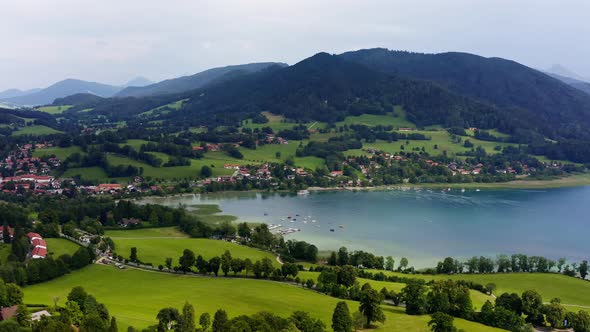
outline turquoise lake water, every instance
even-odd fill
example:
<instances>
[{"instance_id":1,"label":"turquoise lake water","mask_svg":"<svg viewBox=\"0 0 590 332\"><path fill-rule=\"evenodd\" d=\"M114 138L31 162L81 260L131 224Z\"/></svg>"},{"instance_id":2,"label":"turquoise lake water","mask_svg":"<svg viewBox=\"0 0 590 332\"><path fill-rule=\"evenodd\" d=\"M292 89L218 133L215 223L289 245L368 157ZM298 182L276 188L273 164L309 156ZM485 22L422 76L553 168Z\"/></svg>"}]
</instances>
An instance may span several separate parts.
<instances>
[{"instance_id":1,"label":"turquoise lake water","mask_svg":"<svg viewBox=\"0 0 590 332\"><path fill-rule=\"evenodd\" d=\"M590 187L578 187L543 190L507 190L457 191L445 192L422 189L358 192L319 192L303 196L280 194L238 193L159 198L150 198L148 202L168 205L219 204L224 213L238 216L241 221L265 222L269 224L282 224L284 228L293 227L302 230L285 237L314 243L321 250L335 250L344 245L350 250L366 250L383 256L392 255L398 262L400 257L408 257L411 265L418 267L431 266L446 256L464 258L476 255L495 256L499 253L522 253L553 258L565 257L572 262L590 258ZM296 222L289 222L288 216L296 218ZM307 223L303 222L304 217L309 217Z\"/></svg>"}]
</instances>

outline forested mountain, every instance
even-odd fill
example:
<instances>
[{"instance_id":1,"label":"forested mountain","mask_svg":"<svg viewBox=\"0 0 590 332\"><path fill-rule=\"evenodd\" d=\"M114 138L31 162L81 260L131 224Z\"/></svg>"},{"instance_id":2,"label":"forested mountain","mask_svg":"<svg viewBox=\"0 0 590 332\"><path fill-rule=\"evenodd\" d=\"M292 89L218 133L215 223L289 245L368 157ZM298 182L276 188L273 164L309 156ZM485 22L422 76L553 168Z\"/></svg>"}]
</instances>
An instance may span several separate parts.
<instances>
[{"instance_id":1,"label":"forested mountain","mask_svg":"<svg viewBox=\"0 0 590 332\"><path fill-rule=\"evenodd\" d=\"M84 93L80 93L72 95L61 98L56 98L52 105L76 105L94 103L98 103L105 99L94 94Z\"/></svg>"},{"instance_id":2,"label":"forested mountain","mask_svg":"<svg viewBox=\"0 0 590 332\"><path fill-rule=\"evenodd\" d=\"M181 112L174 112L167 115L170 120L196 124L231 124L247 117L252 117L263 111L268 111L294 119L333 122L339 121L348 115L357 115L365 113L382 114L392 111L395 105L403 105L410 120L421 125L439 124L465 126L478 126L486 128L511 126L498 116L500 110L490 106L453 93L435 83L401 78L373 71L362 65L346 61L336 56L321 53L286 68L272 67L258 73L240 77L200 89L189 95Z\"/></svg>"},{"instance_id":3,"label":"forested mountain","mask_svg":"<svg viewBox=\"0 0 590 332\"><path fill-rule=\"evenodd\" d=\"M116 96L119 97L140 97L158 95L179 93L199 88L231 72L236 71L250 73L259 71L273 65L285 66L285 64L268 62L266 63L255 63L214 68L206 70L190 76L185 76L177 78L165 80L160 82L142 87L131 86L120 91Z\"/></svg>"},{"instance_id":4,"label":"forested mountain","mask_svg":"<svg viewBox=\"0 0 590 332\"><path fill-rule=\"evenodd\" d=\"M512 61L498 58L487 58L465 53L422 54L382 49L371 49L344 53L340 57L366 66L379 72L413 78L438 82L454 92L479 99L502 108L513 108L513 117L520 118L518 109L522 109L534 114L540 121L549 123L542 133L547 136L582 137L590 138L587 129L590 125L590 96L560 81L541 72Z\"/></svg>"},{"instance_id":5,"label":"forested mountain","mask_svg":"<svg viewBox=\"0 0 590 332\"><path fill-rule=\"evenodd\" d=\"M103 97L111 97L122 88L119 87L93 82L84 81L75 79L66 79L34 93L16 97L4 99L2 101L15 104L29 106L51 104L55 99L64 97L79 93L88 93Z\"/></svg>"},{"instance_id":6,"label":"forested mountain","mask_svg":"<svg viewBox=\"0 0 590 332\"><path fill-rule=\"evenodd\" d=\"M448 127L457 126L462 127L497 128L516 137L519 142L544 142L544 137L588 139L590 123L590 97L547 75L510 61L499 59L487 59L468 54L452 53L440 55L427 55L378 49L338 55L321 53L288 67L273 66L251 74L232 75L235 71L227 73L202 88L174 95L145 98L110 99L90 105L79 105L78 108L95 108L94 112L110 117L115 121L128 120L136 115L177 100L186 99L181 110L160 115L158 119L181 125L234 125L247 118L255 118L264 110L294 119L333 122L341 120L346 116L366 113L381 114L392 111L395 105L403 106L409 119L420 126L438 124Z\"/></svg>"}]
</instances>

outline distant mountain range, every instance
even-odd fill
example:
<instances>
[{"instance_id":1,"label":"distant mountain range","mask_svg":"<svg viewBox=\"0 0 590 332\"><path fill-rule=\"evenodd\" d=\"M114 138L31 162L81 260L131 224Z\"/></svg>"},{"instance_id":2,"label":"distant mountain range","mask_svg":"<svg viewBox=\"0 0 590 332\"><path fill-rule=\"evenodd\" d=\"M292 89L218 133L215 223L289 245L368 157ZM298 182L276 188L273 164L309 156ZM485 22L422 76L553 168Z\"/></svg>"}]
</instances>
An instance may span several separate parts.
<instances>
[{"instance_id":1,"label":"distant mountain range","mask_svg":"<svg viewBox=\"0 0 590 332\"><path fill-rule=\"evenodd\" d=\"M56 83L44 89L34 89L23 91L16 89L11 89L0 92L0 102L5 105L24 106L34 106L51 104L57 99L77 94L92 94L103 98L116 97L141 97L180 93L199 88L211 83L259 71L270 66L287 66L283 63L267 62L263 63L255 63L214 68L189 76L184 76L155 83L144 77L140 76L131 80L122 86L117 86L74 79L67 79ZM74 100L82 100L78 98Z\"/></svg>"},{"instance_id":2,"label":"distant mountain range","mask_svg":"<svg viewBox=\"0 0 590 332\"><path fill-rule=\"evenodd\" d=\"M549 75L560 80L565 83L569 85L590 95L590 83L588 82L582 81L569 77L567 77L552 73L546 73Z\"/></svg>"},{"instance_id":3,"label":"distant mountain range","mask_svg":"<svg viewBox=\"0 0 590 332\"><path fill-rule=\"evenodd\" d=\"M573 79L579 81L590 81L590 78L587 78L580 75L568 69L562 65L559 64L555 64L550 67L544 70L543 71L550 74L554 74L559 76L561 77L565 77Z\"/></svg>"},{"instance_id":4,"label":"distant mountain range","mask_svg":"<svg viewBox=\"0 0 590 332\"><path fill-rule=\"evenodd\" d=\"M36 88L38 89L23 90L17 89L10 89L3 91L0 92L0 99L3 99L17 97L23 96L29 94L35 93L41 90L41 89Z\"/></svg>"},{"instance_id":5,"label":"distant mountain range","mask_svg":"<svg viewBox=\"0 0 590 332\"><path fill-rule=\"evenodd\" d=\"M239 65L235 65L209 69L190 76L185 76L177 78L165 80L160 82L142 87L128 87L117 93L115 97L140 97L179 93L199 88L222 78L226 75L233 76L256 72L274 65L283 67L287 64L271 62L265 62L263 63L254 63Z\"/></svg>"}]
</instances>

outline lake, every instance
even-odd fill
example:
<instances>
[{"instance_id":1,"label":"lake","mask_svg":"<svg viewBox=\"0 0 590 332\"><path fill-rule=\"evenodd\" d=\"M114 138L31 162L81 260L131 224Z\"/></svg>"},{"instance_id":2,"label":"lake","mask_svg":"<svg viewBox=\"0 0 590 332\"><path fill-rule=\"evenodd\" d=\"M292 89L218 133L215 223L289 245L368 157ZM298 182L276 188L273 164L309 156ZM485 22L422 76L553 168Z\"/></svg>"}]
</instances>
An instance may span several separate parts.
<instances>
[{"instance_id":1,"label":"lake","mask_svg":"<svg viewBox=\"0 0 590 332\"><path fill-rule=\"evenodd\" d=\"M417 189L382 191L368 191L316 192L303 196L285 194L227 193L159 198L147 198L144 202L175 206L181 203L186 205L203 204L219 204L224 214L237 215L240 221L265 222L269 224L282 224L283 228L294 227L302 230L284 238L303 240L313 243L321 250L335 250L344 245L350 250L366 250L383 256L392 255L398 263L400 257L408 257L411 265L418 267L432 266L438 261L447 256L462 258L481 255L494 257L499 253L522 253L553 258L565 257L569 260L578 262L590 258L590 186L542 190L476 190L443 192L436 190ZM290 223L288 216L298 220ZM304 223L304 216L309 219Z\"/></svg>"}]
</instances>

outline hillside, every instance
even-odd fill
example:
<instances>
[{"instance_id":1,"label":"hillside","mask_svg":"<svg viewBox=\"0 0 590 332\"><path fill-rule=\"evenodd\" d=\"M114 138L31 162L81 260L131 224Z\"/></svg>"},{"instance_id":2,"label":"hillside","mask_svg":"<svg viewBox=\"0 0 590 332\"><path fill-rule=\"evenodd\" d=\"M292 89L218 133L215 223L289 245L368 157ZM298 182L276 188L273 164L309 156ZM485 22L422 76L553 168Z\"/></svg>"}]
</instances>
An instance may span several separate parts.
<instances>
[{"instance_id":1,"label":"hillside","mask_svg":"<svg viewBox=\"0 0 590 332\"><path fill-rule=\"evenodd\" d=\"M344 53L339 56L344 59L362 64L372 69L383 73L400 75L411 78L435 81L460 94L476 98L504 108L511 108L513 112L521 113L521 109L533 113L545 136L581 137L590 138L587 129L590 124L590 96L548 75L515 62L499 58L486 58L471 54L454 52L437 54L426 54L395 51L384 49L370 49ZM518 119L522 114L515 114Z\"/></svg>"},{"instance_id":2,"label":"hillside","mask_svg":"<svg viewBox=\"0 0 590 332\"><path fill-rule=\"evenodd\" d=\"M320 53L289 67L283 68L273 68L254 74L248 75L204 88L191 94L181 112L168 114L170 119L187 123L212 125L216 123L230 124L263 111L267 111L298 120L312 120L330 122L342 121L347 115L374 114L384 114L392 111L395 105L403 105L410 120L420 125L438 124L485 127L498 121L494 119L496 110L492 107L454 94L434 83L405 79L384 74L325 53ZM194 114L199 114L203 118L195 118Z\"/></svg>"},{"instance_id":3,"label":"hillside","mask_svg":"<svg viewBox=\"0 0 590 332\"><path fill-rule=\"evenodd\" d=\"M110 97L120 90L120 87L93 82L84 81L75 79L66 79L39 91L29 94L11 98L3 99L4 102L28 106L32 106L49 104L53 103L55 99L64 97L79 93L87 93L103 97Z\"/></svg>"},{"instance_id":4,"label":"hillside","mask_svg":"<svg viewBox=\"0 0 590 332\"><path fill-rule=\"evenodd\" d=\"M56 98L52 105L75 105L91 103L97 103L103 100L104 98L93 94L85 93L79 93L61 98Z\"/></svg>"},{"instance_id":5,"label":"hillside","mask_svg":"<svg viewBox=\"0 0 590 332\"><path fill-rule=\"evenodd\" d=\"M255 63L222 67L209 69L190 76L185 76L177 78L165 80L157 83L141 87L133 86L128 87L117 93L116 97L140 97L158 95L179 93L199 88L233 71L242 71L248 73L257 72L267 67L275 65L283 66L286 64L268 62L270 63Z\"/></svg>"}]
</instances>

